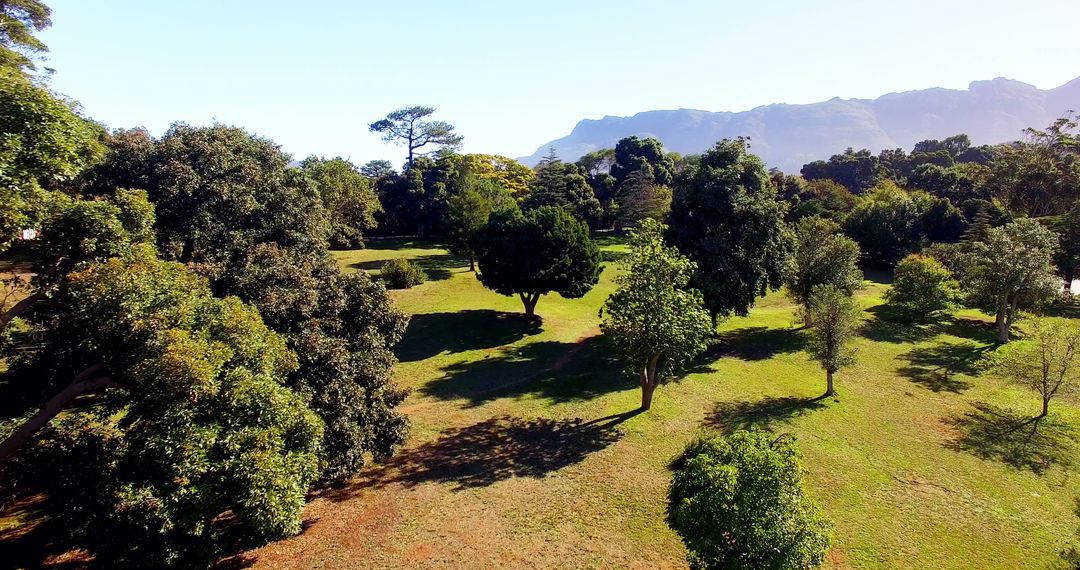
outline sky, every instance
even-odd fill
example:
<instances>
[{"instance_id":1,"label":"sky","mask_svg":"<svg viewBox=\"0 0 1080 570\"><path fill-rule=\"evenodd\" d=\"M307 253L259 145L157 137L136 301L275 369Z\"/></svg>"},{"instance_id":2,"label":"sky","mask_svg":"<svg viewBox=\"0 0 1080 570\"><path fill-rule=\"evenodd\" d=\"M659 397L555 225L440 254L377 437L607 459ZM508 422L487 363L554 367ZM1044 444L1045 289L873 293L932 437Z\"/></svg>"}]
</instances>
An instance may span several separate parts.
<instances>
[{"instance_id":1,"label":"sky","mask_svg":"<svg viewBox=\"0 0 1080 570\"><path fill-rule=\"evenodd\" d=\"M451 122L464 137L463 151L522 156L570 132L578 120L660 109L694 108L715 111L740 111L771 103L811 103L835 97L873 98L886 93L932 87L965 88L971 81L1004 76L1047 89L1080 76L1080 40L1073 30L1080 19L1080 0L837 0L679 1L589 0L516 3L501 1L247 1L45 0L53 10L53 27L40 34L51 50L43 64L54 69L52 88L80 102L86 114L112 128L143 126L158 137L174 122L236 125L273 140L295 156L341 156L360 164L376 158L402 164L405 150L384 142L366 126L395 109L419 104L438 108L434 118Z\"/></svg>"}]
</instances>

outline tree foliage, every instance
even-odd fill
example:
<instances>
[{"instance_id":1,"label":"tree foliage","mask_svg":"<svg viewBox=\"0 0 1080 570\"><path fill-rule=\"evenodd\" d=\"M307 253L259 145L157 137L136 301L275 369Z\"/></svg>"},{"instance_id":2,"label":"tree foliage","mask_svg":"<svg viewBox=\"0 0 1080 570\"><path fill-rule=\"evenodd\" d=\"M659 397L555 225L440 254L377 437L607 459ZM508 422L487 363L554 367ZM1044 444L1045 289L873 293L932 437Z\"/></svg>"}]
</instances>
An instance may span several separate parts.
<instances>
[{"instance_id":1,"label":"tree foliage","mask_svg":"<svg viewBox=\"0 0 1080 570\"><path fill-rule=\"evenodd\" d=\"M554 291L566 298L580 298L598 282L601 266L600 250L589 237L588 227L564 209L553 206L543 206L523 214L515 211L493 214L488 224L479 231L474 241L479 267L478 278L484 286L506 296L517 295L521 298L527 316L534 316L536 303L541 296Z\"/></svg>"},{"instance_id":2,"label":"tree foliage","mask_svg":"<svg viewBox=\"0 0 1080 570\"><path fill-rule=\"evenodd\" d=\"M1044 131L1030 128L1025 130L1025 139L1016 143L999 147L991 167L988 183L993 193L1003 201L1013 213L1036 217L1065 213L1080 197L1080 139L1076 133L1079 124L1075 116L1068 114L1057 120Z\"/></svg>"},{"instance_id":3,"label":"tree foliage","mask_svg":"<svg viewBox=\"0 0 1080 570\"><path fill-rule=\"evenodd\" d=\"M51 25L51 9L39 0L0 0L0 68L5 68L19 70L35 68L33 60L38 54L48 51L46 45L33 33L42 31Z\"/></svg>"},{"instance_id":4,"label":"tree foliage","mask_svg":"<svg viewBox=\"0 0 1080 570\"><path fill-rule=\"evenodd\" d=\"M787 276L786 289L789 296L794 302L804 307L808 305L811 294L816 286L828 284L833 285L850 296L862 286L863 275L857 266L860 250L858 245L851 239L838 233L839 226L830 221L816 216L812 216L798 221L795 228L795 244L792 259L791 269Z\"/></svg>"},{"instance_id":5,"label":"tree foliage","mask_svg":"<svg viewBox=\"0 0 1080 570\"><path fill-rule=\"evenodd\" d=\"M668 521L686 543L690 567L697 569L775 569L793 570L818 567L822 564L831 544L831 529L818 507L803 489L801 465L793 437L773 435L762 431L738 431L725 438L713 436L693 441L675 464L676 469L669 491Z\"/></svg>"},{"instance_id":6,"label":"tree foliage","mask_svg":"<svg viewBox=\"0 0 1080 570\"><path fill-rule=\"evenodd\" d=\"M601 206L583 173L575 164L562 162L556 155L552 154L543 159L536 167L537 176L529 193L522 202L522 208L527 210L547 206L558 206L564 208L594 228L599 221L602 211Z\"/></svg>"},{"instance_id":7,"label":"tree foliage","mask_svg":"<svg viewBox=\"0 0 1080 570\"><path fill-rule=\"evenodd\" d=\"M159 261L146 249L127 258L93 264L66 280L57 295L56 310L37 359L13 372L13 382L47 383L53 395L32 420L53 418L79 395L97 395L51 427L38 444L21 454L25 475L59 504L71 533L103 559L155 566L176 562L204 546L216 530L213 520L229 510L247 531L268 540L299 532L306 491L318 473L323 423L284 383L298 363L282 337L265 327L256 310L233 298L214 298L207 283L180 264Z\"/></svg>"},{"instance_id":8,"label":"tree foliage","mask_svg":"<svg viewBox=\"0 0 1080 570\"><path fill-rule=\"evenodd\" d=\"M857 302L846 292L831 284L814 287L807 307L808 319L811 323L810 338L808 349L812 357L818 361L826 372L827 382L826 397L834 394L834 375L840 368L854 363L854 348L850 345L862 321L862 312Z\"/></svg>"},{"instance_id":9,"label":"tree foliage","mask_svg":"<svg viewBox=\"0 0 1080 570\"><path fill-rule=\"evenodd\" d=\"M924 318L952 307L959 298L959 285L948 268L935 258L913 254L906 257L897 264L892 285L885 293L885 299L888 304L899 308L910 315Z\"/></svg>"},{"instance_id":10,"label":"tree foliage","mask_svg":"<svg viewBox=\"0 0 1080 570\"><path fill-rule=\"evenodd\" d=\"M384 141L399 144L407 148L407 165L413 165L415 156L425 154L417 151L429 145L437 146L439 151L443 152L456 150L462 143L463 137L455 133L453 125L443 121L430 121L424 120L434 114L437 109L430 107L414 106L392 111L384 118L369 125L369 131L382 134Z\"/></svg>"},{"instance_id":11,"label":"tree foliage","mask_svg":"<svg viewBox=\"0 0 1080 570\"><path fill-rule=\"evenodd\" d=\"M978 307L988 314L995 316L999 342L1009 342L1011 327L1022 309L1038 306L1052 299L1060 289L1060 279L1056 274L1052 259L1057 247L1057 236L1038 222L1025 217L1002 227L988 229L986 239L972 243L962 262L960 278L968 303Z\"/></svg>"},{"instance_id":12,"label":"tree foliage","mask_svg":"<svg viewBox=\"0 0 1080 570\"><path fill-rule=\"evenodd\" d=\"M698 265L690 286L702 291L707 308L714 319L732 314L745 315L757 297L781 287L787 268L793 238L784 223L785 205L777 199L776 192L760 159L748 153L745 140L722 140L702 156L699 163L688 168L678 179L674 188L668 235L670 242Z\"/></svg>"},{"instance_id":13,"label":"tree foliage","mask_svg":"<svg viewBox=\"0 0 1080 570\"><path fill-rule=\"evenodd\" d=\"M629 373L637 377L642 390L642 410L651 408L653 392L660 382L676 373L706 348L705 341L712 332L708 313L704 308L701 293L686 287L696 266L675 248L666 246L662 240L666 227L652 219L647 219L630 235L631 253L620 262L625 271L616 278L617 289L607 300L602 311L601 329L608 338Z\"/></svg>"},{"instance_id":14,"label":"tree foliage","mask_svg":"<svg viewBox=\"0 0 1080 570\"><path fill-rule=\"evenodd\" d=\"M354 248L363 246L363 233L375 227L375 214L382 209L370 180L363 176L352 163L342 158L326 159L311 156L301 163L301 167L314 183L330 221L330 245L337 248Z\"/></svg>"},{"instance_id":15,"label":"tree foliage","mask_svg":"<svg viewBox=\"0 0 1080 570\"><path fill-rule=\"evenodd\" d=\"M1080 328L1073 324L1046 318L1034 318L1025 327L1025 340L999 350L990 360L992 368L1000 375L1038 394L1041 401L1041 412L1036 418L1040 419L1048 415L1050 402L1054 397L1074 392L1080 385Z\"/></svg>"}]
</instances>

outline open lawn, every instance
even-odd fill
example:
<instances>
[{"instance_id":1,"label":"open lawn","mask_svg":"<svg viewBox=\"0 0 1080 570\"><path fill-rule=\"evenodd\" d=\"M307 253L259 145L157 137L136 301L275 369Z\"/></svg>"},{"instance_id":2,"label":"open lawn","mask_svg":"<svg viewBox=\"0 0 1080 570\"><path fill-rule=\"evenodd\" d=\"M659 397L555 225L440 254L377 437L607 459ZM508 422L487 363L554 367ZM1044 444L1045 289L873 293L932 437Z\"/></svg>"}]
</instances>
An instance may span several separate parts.
<instances>
[{"instance_id":1,"label":"open lawn","mask_svg":"<svg viewBox=\"0 0 1080 570\"><path fill-rule=\"evenodd\" d=\"M935 325L915 326L893 322L880 305L885 285L879 275L858 295L868 317L856 365L839 373L837 398L813 402L824 389L824 374L804 353L805 333L796 327L791 304L779 293L762 298L748 317L722 323L719 342L684 379L659 388L652 411L638 415L639 389L611 358L598 329L597 311L613 287L614 265L609 263L598 286L581 300L542 297L537 309L543 324L523 320L520 301L484 290L464 263L431 242L378 241L365 250L336 253L343 269L377 271L382 260L396 256L411 257L433 273L430 282L392 295L413 320L398 350L397 381L413 390L403 409L412 421L411 443L386 465L370 467L353 485L321 495L308 506L304 534L248 553L240 561L264 568L563 567L684 567L685 550L664 520L669 462L703 429L731 430L755 425L797 435L807 472L806 482L835 526L836 540L827 565L836 568L1045 568L1057 560L1056 550L1077 530L1076 499L1080 492L1080 408L1063 401L1055 402L1050 416L1036 427L1026 419L1038 411L1037 397L980 373L974 362L994 345L986 319L966 310ZM626 249L609 237L603 247L610 262Z\"/></svg>"}]
</instances>

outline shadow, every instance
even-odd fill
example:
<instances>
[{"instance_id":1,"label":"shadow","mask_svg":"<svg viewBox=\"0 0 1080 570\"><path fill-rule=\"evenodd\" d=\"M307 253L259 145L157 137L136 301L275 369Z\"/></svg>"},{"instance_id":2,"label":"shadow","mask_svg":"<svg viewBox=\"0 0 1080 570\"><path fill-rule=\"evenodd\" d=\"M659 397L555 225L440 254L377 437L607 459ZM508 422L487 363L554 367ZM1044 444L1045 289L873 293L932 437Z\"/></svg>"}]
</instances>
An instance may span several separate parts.
<instances>
[{"instance_id":1,"label":"shadow","mask_svg":"<svg viewBox=\"0 0 1080 570\"><path fill-rule=\"evenodd\" d=\"M945 392L962 393L972 386L971 382L954 376L959 375L975 376L979 373L978 364L991 349L989 345L980 346L953 343L914 349L900 357L908 361L909 365L898 369L899 373L907 377L913 382L921 385L934 392Z\"/></svg>"},{"instance_id":2,"label":"shadow","mask_svg":"<svg viewBox=\"0 0 1080 570\"><path fill-rule=\"evenodd\" d=\"M1040 312L1045 316L1054 317L1074 319L1080 319L1080 304L1075 303L1057 302L1042 308Z\"/></svg>"},{"instance_id":3,"label":"shadow","mask_svg":"<svg viewBox=\"0 0 1080 570\"><path fill-rule=\"evenodd\" d=\"M445 352L452 353L503 346L541 332L541 320L530 318L521 313L508 313L485 309L443 313L429 313L412 315L404 335L394 351L400 361L407 362L423 360Z\"/></svg>"},{"instance_id":4,"label":"shadow","mask_svg":"<svg viewBox=\"0 0 1080 570\"><path fill-rule=\"evenodd\" d=\"M717 339L705 353L704 358L713 361L720 357L731 356L748 361L765 360L780 354L799 352L805 349L807 340L801 329L783 328L771 328L759 326L736 329L719 333Z\"/></svg>"},{"instance_id":5,"label":"shadow","mask_svg":"<svg viewBox=\"0 0 1080 570\"><path fill-rule=\"evenodd\" d=\"M946 334L985 343L995 343L996 336L993 324L978 319L960 318L944 314L925 319L913 319L909 312L887 305L879 305L865 309L871 316L862 328L862 335L866 338L879 342L902 343L913 343L923 341L941 334Z\"/></svg>"},{"instance_id":6,"label":"shadow","mask_svg":"<svg viewBox=\"0 0 1080 570\"><path fill-rule=\"evenodd\" d=\"M788 397L769 397L753 402L744 401L730 402L718 402L705 419L704 423L711 428L719 429L727 435L739 430L747 430L754 427L770 430L774 429L775 424L782 423L824 407L827 398L823 396L811 399Z\"/></svg>"},{"instance_id":7,"label":"shadow","mask_svg":"<svg viewBox=\"0 0 1080 570\"><path fill-rule=\"evenodd\" d=\"M623 437L618 425L641 412L635 411L585 421L581 419L554 419L538 418L529 420L506 416L491 418L466 427L446 430L437 439L396 455L366 479L344 488L327 491L323 496L336 501L348 499L364 488L379 488L397 482L409 487L429 482L452 482L455 490L487 486L499 481L515 477L542 478L550 473L582 461L591 454L606 448Z\"/></svg>"},{"instance_id":8,"label":"shadow","mask_svg":"<svg viewBox=\"0 0 1080 570\"><path fill-rule=\"evenodd\" d=\"M15 501L1 512L0 516L7 517L15 516L17 512L23 514L23 523L0 531L0 559L5 567L18 568L48 568L52 569L93 567L93 559L71 538L71 529L63 522L62 517L48 515L48 500L41 494Z\"/></svg>"},{"instance_id":9,"label":"shadow","mask_svg":"<svg viewBox=\"0 0 1080 570\"><path fill-rule=\"evenodd\" d=\"M1080 451L1076 447L1075 440L1079 434L1075 428L1051 416L1037 420L1031 417L1017 415L1010 411L982 402L974 404L974 410L947 420L958 433L957 437L946 444L948 448L972 453L981 458L996 460L1018 469L1027 469L1039 474L1055 465L1070 467Z\"/></svg>"},{"instance_id":10,"label":"shadow","mask_svg":"<svg viewBox=\"0 0 1080 570\"><path fill-rule=\"evenodd\" d=\"M451 270L468 268L468 261L450 254L436 254L412 258L409 260L423 269L429 281L438 281L448 279L453 275ZM357 262L350 264L349 267L372 272L377 276L386 259Z\"/></svg>"},{"instance_id":11,"label":"shadow","mask_svg":"<svg viewBox=\"0 0 1080 570\"><path fill-rule=\"evenodd\" d=\"M555 403L589 400L604 393L635 387L634 383L624 374L622 365L616 360L606 338L598 334L573 344L553 341L536 342L480 360L453 364L443 368L444 376L418 388L421 394L445 400L465 398L472 407L500 397L534 394Z\"/></svg>"},{"instance_id":12,"label":"shadow","mask_svg":"<svg viewBox=\"0 0 1080 570\"><path fill-rule=\"evenodd\" d=\"M446 243L438 239L433 239L413 237L393 237L374 236L370 237L365 237L365 245L363 249L382 251L406 249L446 249Z\"/></svg>"}]
</instances>

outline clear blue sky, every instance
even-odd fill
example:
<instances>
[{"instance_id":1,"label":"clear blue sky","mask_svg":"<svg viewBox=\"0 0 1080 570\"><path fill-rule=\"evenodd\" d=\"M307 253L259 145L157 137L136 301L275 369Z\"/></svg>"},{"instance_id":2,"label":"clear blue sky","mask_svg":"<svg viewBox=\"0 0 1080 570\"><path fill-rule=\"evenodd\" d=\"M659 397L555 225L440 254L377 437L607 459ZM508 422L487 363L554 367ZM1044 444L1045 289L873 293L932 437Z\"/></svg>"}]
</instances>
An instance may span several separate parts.
<instances>
[{"instance_id":1,"label":"clear blue sky","mask_svg":"<svg viewBox=\"0 0 1080 570\"><path fill-rule=\"evenodd\" d=\"M45 65L56 69L53 88L81 102L87 114L111 127L144 126L158 136L173 122L236 124L274 140L300 159L309 154L347 157L358 163L382 157L400 165L404 154L367 131L366 125L398 107L421 104L438 107L437 117L455 124L465 139L465 151L521 156L569 132L579 119L674 108L738 111L775 102L809 103L837 96L870 98L889 92L931 87L964 88L972 80L1005 76L1049 89L1080 75L1080 0L726 1L560 1L517 3L491 1L249 1L45 0L53 9L54 26L41 35L52 50Z\"/></svg>"}]
</instances>

